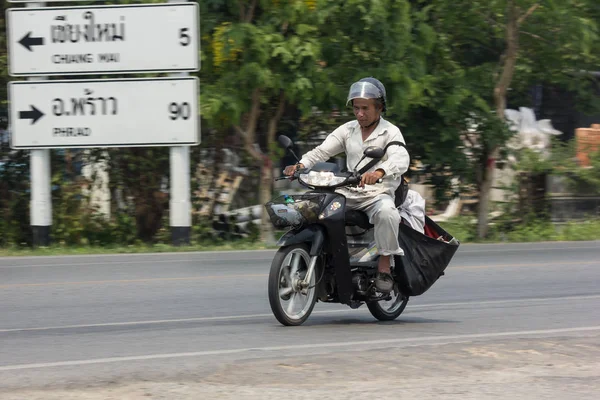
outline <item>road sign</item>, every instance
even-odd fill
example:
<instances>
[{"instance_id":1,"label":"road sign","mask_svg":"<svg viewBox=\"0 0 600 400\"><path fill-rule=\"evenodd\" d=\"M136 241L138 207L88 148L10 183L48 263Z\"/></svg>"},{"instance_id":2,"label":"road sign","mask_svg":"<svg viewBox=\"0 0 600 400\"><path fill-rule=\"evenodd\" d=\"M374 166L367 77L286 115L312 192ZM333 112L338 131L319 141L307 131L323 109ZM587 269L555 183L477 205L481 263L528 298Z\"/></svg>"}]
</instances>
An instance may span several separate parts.
<instances>
[{"instance_id":1,"label":"road sign","mask_svg":"<svg viewBox=\"0 0 600 400\"><path fill-rule=\"evenodd\" d=\"M17 81L8 83L8 97L10 106L11 146L16 149L57 148L167 146L180 145L195 145L199 143L198 78L192 76L180 77L71 80Z\"/></svg>"},{"instance_id":2,"label":"road sign","mask_svg":"<svg viewBox=\"0 0 600 400\"><path fill-rule=\"evenodd\" d=\"M36 2L35 0L6 0L10 3L36 3ZM38 0L37 2L69 2L82 1L80 0ZM105 1L103 0L86 0L89 1Z\"/></svg>"},{"instance_id":3,"label":"road sign","mask_svg":"<svg viewBox=\"0 0 600 400\"><path fill-rule=\"evenodd\" d=\"M7 29L9 61L9 74L13 76L100 74L110 74L140 72L189 72L199 70L199 17L198 4L194 2L176 3L30 8L12 8L7 10Z\"/></svg>"}]
</instances>

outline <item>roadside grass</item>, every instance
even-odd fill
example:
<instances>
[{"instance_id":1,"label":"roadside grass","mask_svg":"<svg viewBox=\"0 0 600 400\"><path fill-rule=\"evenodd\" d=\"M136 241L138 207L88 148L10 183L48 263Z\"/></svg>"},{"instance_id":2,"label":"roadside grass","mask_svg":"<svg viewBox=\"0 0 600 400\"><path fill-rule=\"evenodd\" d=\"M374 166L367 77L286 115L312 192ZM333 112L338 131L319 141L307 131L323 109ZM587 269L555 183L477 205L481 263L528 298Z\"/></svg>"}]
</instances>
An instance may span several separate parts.
<instances>
[{"instance_id":1,"label":"roadside grass","mask_svg":"<svg viewBox=\"0 0 600 400\"><path fill-rule=\"evenodd\" d=\"M445 222L440 222L439 225L455 237L462 243L512 243L554 241L567 241L600 240L600 218L592 218L580 221L571 221L563 223L553 223L547 220L539 219L532 219L517 223L508 219L494 222L489 226L488 238L480 241L477 237L477 229L472 216L461 216Z\"/></svg>"},{"instance_id":2,"label":"roadside grass","mask_svg":"<svg viewBox=\"0 0 600 400\"><path fill-rule=\"evenodd\" d=\"M527 242L600 240L600 218L556 224L541 219L518 223L507 220L493 222L490 226L488 238L484 240L477 240L476 227L471 216L461 216L438 224L462 243L508 243ZM275 249L275 245L268 245L259 241L254 241L246 239L239 239L230 241L207 241L178 246L163 243L151 244L140 243L126 246L94 246L90 245L72 246L53 244L47 247L32 248L27 246L13 246L0 248L0 257L13 256L48 256L71 255L106 254L150 253L179 252L218 251L258 250L267 249ZM274 233L276 239L280 237L283 231L279 231Z\"/></svg>"},{"instance_id":3,"label":"roadside grass","mask_svg":"<svg viewBox=\"0 0 600 400\"><path fill-rule=\"evenodd\" d=\"M0 257L15 256L46 256L69 255L108 254L156 253L178 252L219 251L256 250L265 249L269 247L259 242L252 242L239 240L232 243L226 244L202 243L178 246L160 243L154 244L141 244L125 246L64 246L57 244L52 244L47 247L40 247L36 248L15 246L4 248L0 248Z\"/></svg>"}]
</instances>

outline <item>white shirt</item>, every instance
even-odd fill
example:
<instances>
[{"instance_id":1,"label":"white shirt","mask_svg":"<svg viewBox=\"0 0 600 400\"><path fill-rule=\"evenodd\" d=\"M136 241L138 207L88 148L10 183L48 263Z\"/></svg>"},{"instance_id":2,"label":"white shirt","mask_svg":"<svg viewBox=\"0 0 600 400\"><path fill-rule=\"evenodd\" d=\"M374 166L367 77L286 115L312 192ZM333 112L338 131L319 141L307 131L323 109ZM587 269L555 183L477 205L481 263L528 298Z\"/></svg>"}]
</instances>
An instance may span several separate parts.
<instances>
[{"instance_id":1,"label":"white shirt","mask_svg":"<svg viewBox=\"0 0 600 400\"><path fill-rule=\"evenodd\" d=\"M335 129L319 146L303 155L300 161L306 168L310 168L319 162L324 162L342 152L346 152L346 163L349 171L353 171L361 158L365 149L370 146L377 146L383 148L391 141L406 143L399 128L380 117L379 124L366 140L362 140L362 133L358 121L354 120L346 123ZM381 194L388 194L393 197L394 193L401 181L401 177L409 168L410 158L407 150L403 146L391 145L387 150L383 158L367 172L372 172L381 168L385 173L382 184L377 183L373 185L367 185L363 188L356 187L342 188L338 190L347 197L354 198L372 197ZM357 169L371 161L367 156L361 163Z\"/></svg>"},{"instance_id":2,"label":"white shirt","mask_svg":"<svg viewBox=\"0 0 600 400\"><path fill-rule=\"evenodd\" d=\"M413 229L418 231L424 235L425 217L425 199L416 191L409 189L404 203L399 207L400 215Z\"/></svg>"}]
</instances>

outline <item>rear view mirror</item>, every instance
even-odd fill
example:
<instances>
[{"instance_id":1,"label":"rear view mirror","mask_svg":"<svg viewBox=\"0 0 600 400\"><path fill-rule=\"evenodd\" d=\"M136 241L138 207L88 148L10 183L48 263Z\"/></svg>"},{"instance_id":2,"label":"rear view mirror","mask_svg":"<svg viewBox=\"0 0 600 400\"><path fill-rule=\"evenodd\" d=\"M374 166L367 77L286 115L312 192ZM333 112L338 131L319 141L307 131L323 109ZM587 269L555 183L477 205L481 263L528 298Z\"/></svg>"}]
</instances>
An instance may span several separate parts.
<instances>
[{"instance_id":1,"label":"rear view mirror","mask_svg":"<svg viewBox=\"0 0 600 400\"><path fill-rule=\"evenodd\" d=\"M371 158L375 160L381 159L385 155L385 151L383 148L376 146L368 146L364 151L363 156L355 166L355 170L362 161L367 157ZM369 165L376 161L370 161L372 162L365 165L357 172L362 173L369 169Z\"/></svg>"},{"instance_id":2,"label":"rear view mirror","mask_svg":"<svg viewBox=\"0 0 600 400\"><path fill-rule=\"evenodd\" d=\"M291 153L296 159L298 161L300 160L298 156L294 153L293 148L294 145L292 140L288 137L284 135L280 135L277 140L281 147L282 147Z\"/></svg>"},{"instance_id":3,"label":"rear view mirror","mask_svg":"<svg viewBox=\"0 0 600 400\"><path fill-rule=\"evenodd\" d=\"M364 154L367 158L368 157L375 159L381 159L385 154L385 150L380 147L375 146L371 146L366 149L365 148Z\"/></svg>"},{"instance_id":4,"label":"rear view mirror","mask_svg":"<svg viewBox=\"0 0 600 400\"><path fill-rule=\"evenodd\" d=\"M288 137L284 135L280 135L278 138L278 142L284 149L288 150L292 148L293 147L293 143L291 139Z\"/></svg>"}]
</instances>

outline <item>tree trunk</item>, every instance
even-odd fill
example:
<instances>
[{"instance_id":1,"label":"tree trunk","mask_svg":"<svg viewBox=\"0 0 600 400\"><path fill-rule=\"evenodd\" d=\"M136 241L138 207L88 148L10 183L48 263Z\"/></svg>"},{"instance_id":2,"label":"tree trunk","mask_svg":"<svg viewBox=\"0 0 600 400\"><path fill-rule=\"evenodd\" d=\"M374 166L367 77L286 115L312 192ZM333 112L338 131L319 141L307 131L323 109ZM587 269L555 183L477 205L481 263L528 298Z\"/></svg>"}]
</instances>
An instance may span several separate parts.
<instances>
[{"instance_id":1,"label":"tree trunk","mask_svg":"<svg viewBox=\"0 0 600 400\"><path fill-rule=\"evenodd\" d=\"M494 98L496 113L498 118L505 120L504 114L506 107L506 95L512 81L517 60L519 45L518 37L519 35L519 26L529 14L530 15L537 6L531 7L520 19L517 8L514 0L508 0L507 5L506 46L506 51L502 58L504 60L500 77L494 88ZM478 227L477 231L479 240L485 238L488 232L488 217L490 205L491 191L493 185L495 174L495 165L499 155L499 145L494 145L490 150L488 156L484 161L482 179L479 186L478 217Z\"/></svg>"},{"instance_id":2,"label":"tree trunk","mask_svg":"<svg viewBox=\"0 0 600 400\"><path fill-rule=\"evenodd\" d=\"M273 163L272 163L269 150L265 154L261 151L256 139L256 131L260 109L260 98L261 94L260 89L255 89L252 98L252 107L247 119L246 130L236 126L236 129L244 139L246 149L249 153L260 165L259 193L259 201L262 206L271 199L273 179ZM279 121L283 114L285 107L285 100L284 93L281 92L275 113L269 120L266 141L266 145L267 149L271 148L274 141ZM268 244L274 244L273 229L267 214L263 209L261 220L261 240Z\"/></svg>"},{"instance_id":3,"label":"tree trunk","mask_svg":"<svg viewBox=\"0 0 600 400\"><path fill-rule=\"evenodd\" d=\"M493 183L495 168L495 162L490 157L484 169L481 182L479 186L478 215L478 221L477 234L480 239L487 237L488 229L488 216L492 185Z\"/></svg>"},{"instance_id":4,"label":"tree trunk","mask_svg":"<svg viewBox=\"0 0 600 400\"><path fill-rule=\"evenodd\" d=\"M265 178L261 185L260 198L261 204L264 204L270 200L272 195L273 177L273 166L271 149L274 144L278 125L283 115L285 108L285 96L283 91L281 91L278 101L276 111L269 121L266 140L267 155L263 164L265 171L262 173ZM273 228L268 216L267 212L263 210L261 221L261 236L264 242L268 244L274 244Z\"/></svg>"},{"instance_id":5,"label":"tree trunk","mask_svg":"<svg viewBox=\"0 0 600 400\"><path fill-rule=\"evenodd\" d=\"M267 155L264 160L261 170L261 177L259 197L261 206L271 200L272 192L273 172L271 159ZM260 228L261 240L266 244L270 245L275 244L273 228L265 208L263 207L261 215L261 224Z\"/></svg>"}]
</instances>

